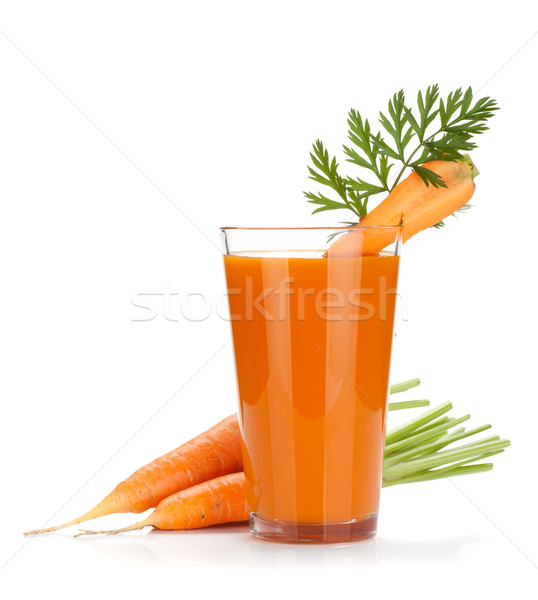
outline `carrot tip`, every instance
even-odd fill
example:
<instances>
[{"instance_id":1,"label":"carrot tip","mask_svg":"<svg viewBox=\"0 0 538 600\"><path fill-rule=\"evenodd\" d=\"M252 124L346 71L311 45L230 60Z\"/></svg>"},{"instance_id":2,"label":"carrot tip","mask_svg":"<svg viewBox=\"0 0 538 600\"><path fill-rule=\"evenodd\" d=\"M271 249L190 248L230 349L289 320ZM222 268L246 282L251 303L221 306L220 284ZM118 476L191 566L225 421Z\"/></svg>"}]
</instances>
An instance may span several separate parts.
<instances>
[{"instance_id":1,"label":"carrot tip","mask_svg":"<svg viewBox=\"0 0 538 600\"><path fill-rule=\"evenodd\" d=\"M66 524L52 527L33 530L23 532L23 535L27 536L31 536L41 534L53 532L57 531L66 527L70 526L69 524Z\"/></svg>"},{"instance_id":2,"label":"carrot tip","mask_svg":"<svg viewBox=\"0 0 538 600\"><path fill-rule=\"evenodd\" d=\"M104 531L100 531L88 530L80 529L78 534L74 534L74 538L87 535L95 535L99 534L114 533L112 532Z\"/></svg>"},{"instance_id":3,"label":"carrot tip","mask_svg":"<svg viewBox=\"0 0 538 600\"><path fill-rule=\"evenodd\" d=\"M83 522L107 515L111 513L110 507L107 503L108 497L96 506L86 513L72 520L60 525L43 528L29 531L24 533L25 536L47 533L53 532L76 525Z\"/></svg>"},{"instance_id":4,"label":"carrot tip","mask_svg":"<svg viewBox=\"0 0 538 600\"><path fill-rule=\"evenodd\" d=\"M126 532L137 530L143 528L137 524L133 524L135 525L113 530L91 530L79 529L80 533L75 534L74 537L78 537L88 535L115 535Z\"/></svg>"}]
</instances>

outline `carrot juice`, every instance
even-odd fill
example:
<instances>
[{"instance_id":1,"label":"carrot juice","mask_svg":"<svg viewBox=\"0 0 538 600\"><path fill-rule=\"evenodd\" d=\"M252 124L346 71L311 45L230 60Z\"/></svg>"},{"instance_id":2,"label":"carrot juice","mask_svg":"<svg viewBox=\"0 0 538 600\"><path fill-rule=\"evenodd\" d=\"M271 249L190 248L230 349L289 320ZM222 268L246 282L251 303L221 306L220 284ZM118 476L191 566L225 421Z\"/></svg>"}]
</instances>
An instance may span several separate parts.
<instances>
[{"instance_id":1,"label":"carrot juice","mask_svg":"<svg viewBox=\"0 0 538 600\"><path fill-rule=\"evenodd\" d=\"M391 345L399 259L398 255L312 256L305 251L281 256L266 252L225 255L225 264L235 356L248 504L254 532L266 537L291 541L326 541L346 539L375 533L381 482Z\"/></svg>"}]
</instances>

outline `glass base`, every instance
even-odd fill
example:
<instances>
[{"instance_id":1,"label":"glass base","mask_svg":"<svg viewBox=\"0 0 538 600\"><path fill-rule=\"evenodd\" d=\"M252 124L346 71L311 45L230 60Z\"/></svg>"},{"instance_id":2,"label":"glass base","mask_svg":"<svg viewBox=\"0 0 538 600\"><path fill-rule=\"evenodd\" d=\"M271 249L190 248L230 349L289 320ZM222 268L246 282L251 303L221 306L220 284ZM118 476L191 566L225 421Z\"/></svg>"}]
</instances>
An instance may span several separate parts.
<instances>
[{"instance_id":1,"label":"glass base","mask_svg":"<svg viewBox=\"0 0 538 600\"><path fill-rule=\"evenodd\" d=\"M256 538L271 541L290 543L336 543L355 542L375 536L377 528L377 512L361 520L338 523L324 523L308 522L298 523L264 519L255 513L250 513L250 531Z\"/></svg>"}]
</instances>

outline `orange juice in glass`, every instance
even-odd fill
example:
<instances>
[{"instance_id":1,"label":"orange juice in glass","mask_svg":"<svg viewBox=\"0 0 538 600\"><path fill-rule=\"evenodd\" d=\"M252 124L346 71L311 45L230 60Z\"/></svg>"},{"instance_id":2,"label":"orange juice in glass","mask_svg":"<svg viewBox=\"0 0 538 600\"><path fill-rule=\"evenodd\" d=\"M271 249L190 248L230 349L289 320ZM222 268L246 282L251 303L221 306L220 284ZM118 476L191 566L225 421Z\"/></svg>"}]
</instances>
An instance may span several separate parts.
<instances>
[{"instance_id":1,"label":"orange juice in glass","mask_svg":"<svg viewBox=\"0 0 538 600\"><path fill-rule=\"evenodd\" d=\"M372 536L376 531L381 483L390 360L401 240L401 227L385 227L389 242L382 252L365 251L369 228L300 228L277 229L223 228L225 263L239 398L239 417L248 503L252 534L265 539L293 542L345 542ZM345 254L338 253L338 237L355 235Z\"/></svg>"}]
</instances>

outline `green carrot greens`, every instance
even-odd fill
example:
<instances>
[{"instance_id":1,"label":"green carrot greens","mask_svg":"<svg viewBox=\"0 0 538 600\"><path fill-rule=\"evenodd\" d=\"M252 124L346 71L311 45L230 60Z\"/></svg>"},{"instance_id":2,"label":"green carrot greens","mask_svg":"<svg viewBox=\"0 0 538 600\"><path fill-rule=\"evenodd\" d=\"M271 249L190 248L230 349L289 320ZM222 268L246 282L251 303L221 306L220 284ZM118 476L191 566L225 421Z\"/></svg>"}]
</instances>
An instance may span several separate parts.
<instances>
[{"instance_id":1,"label":"green carrot greens","mask_svg":"<svg viewBox=\"0 0 538 600\"><path fill-rule=\"evenodd\" d=\"M470 415L454 418L446 415L452 408L452 402L444 403L393 429L386 434L383 473L383 487L399 484L419 482L461 475L490 471L493 467L492 463L471 464L503 452L511 443L507 440L503 440L497 435L486 437L474 442L444 449L465 438L473 436L492 427L488 424L467 430L463 427L455 428L469 419ZM389 411L430 405L428 399L389 403ZM399 393L418 386L421 381L414 379L391 386L390 394Z\"/></svg>"}]
</instances>

